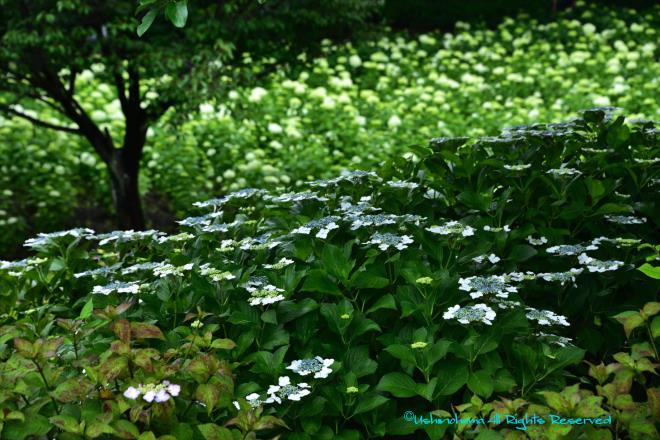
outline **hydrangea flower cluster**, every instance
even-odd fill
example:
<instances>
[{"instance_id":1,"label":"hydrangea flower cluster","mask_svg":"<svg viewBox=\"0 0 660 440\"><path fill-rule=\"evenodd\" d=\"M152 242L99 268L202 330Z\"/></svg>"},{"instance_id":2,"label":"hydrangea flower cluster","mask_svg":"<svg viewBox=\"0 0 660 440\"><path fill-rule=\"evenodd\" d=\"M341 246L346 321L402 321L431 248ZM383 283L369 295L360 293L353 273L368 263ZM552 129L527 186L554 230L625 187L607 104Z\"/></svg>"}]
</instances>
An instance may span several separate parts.
<instances>
[{"instance_id":1,"label":"hydrangea flower cluster","mask_svg":"<svg viewBox=\"0 0 660 440\"><path fill-rule=\"evenodd\" d=\"M374 233L371 237L369 241L365 242L366 246L372 244L378 245L378 248L384 251L392 247L401 250L408 248L408 245L414 242L410 236L406 235L400 236L390 233Z\"/></svg>"},{"instance_id":2,"label":"hydrangea flower cluster","mask_svg":"<svg viewBox=\"0 0 660 440\"><path fill-rule=\"evenodd\" d=\"M481 322L488 325L492 325L492 321L495 319L496 315L495 311L485 304L475 304L477 305L463 307L456 305L451 307L443 314L443 318L447 320L452 319L457 319L459 323L466 324L473 322Z\"/></svg>"},{"instance_id":3,"label":"hydrangea flower cluster","mask_svg":"<svg viewBox=\"0 0 660 440\"><path fill-rule=\"evenodd\" d=\"M526 237L527 242L532 245L537 246L542 245L547 243L547 238L543 236L539 238L535 238L530 235Z\"/></svg>"},{"instance_id":4,"label":"hydrangea flower cluster","mask_svg":"<svg viewBox=\"0 0 660 440\"><path fill-rule=\"evenodd\" d=\"M266 193L266 191L261 189L246 188L230 193L223 197L193 203L194 206L201 208L206 208L211 207L216 208L222 206L228 202L235 199L246 199L254 196L258 196L262 195Z\"/></svg>"},{"instance_id":5,"label":"hydrangea flower cluster","mask_svg":"<svg viewBox=\"0 0 660 440\"><path fill-rule=\"evenodd\" d=\"M330 179L325 179L309 182L309 185L313 187L319 187L326 188L336 186L340 183L345 182L353 184L358 184L367 179L372 179L378 181L382 180L375 172L359 170L355 170L353 171L344 171L340 176Z\"/></svg>"},{"instance_id":6,"label":"hydrangea flower cluster","mask_svg":"<svg viewBox=\"0 0 660 440\"><path fill-rule=\"evenodd\" d=\"M508 284L507 277L500 275L492 275L487 277L475 276L459 279L459 289L465 291L470 292L470 297L474 299L479 298L485 295L493 295L499 298L508 298L509 293L517 292L517 288Z\"/></svg>"},{"instance_id":7,"label":"hydrangea flower cluster","mask_svg":"<svg viewBox=\"0 0 660 440\"><path fill-rule=\"evenodd\" d=\"M389 181L385 183L390 187L400 189L406 189L410 190L415 189L420 186L419 185L418 183L405 181Z\"/></svg>"},{"instance_id":8,"label":"hydrangea flower cluster","mask_svg":"<svg viewBox=\"0 0 660 440\"><path fill-rule=\"evenodd\" d=\"M307 359L295 360L286 368L295 372L300 375L305 376L310 374L314 374L313 378L327 378L332 371L329 367L334 363L334 359L324 359L317 355L316 357Z\"/></svg>"},{"instance_id":9,"label":"hydrangea flower cluster","mask_svg":"<svg viewBox=\"0 0 660 440\"><path fill-rule=\"evenodd\" d=\"M339 228L338 224L336 222L340 221L340 217L336 216L328 216L319 219L311 221L297 228L292 231L293 234L309 234L315 229L319 230L318 231L315 236L319 238L325 239L330 231Z\"/></svg>"},{"instance_id":10,"label":"hydrangea flower cluster","mask_svg":"<svg viewBox=\"0 0 660 440\"><path fill-rule=\"evenodd\" d=\"M474 230L472 227L468 226L462 224L457 221L450 221L442 225L436 225L426 228L427 231L438 234L443 235L460 235L464 237L470 236L474 235Z\"/></svg>"},{"instance_id":11,"label":"hydrangea flower cluster","mask_svg":"<svg viewBox=\"0 0 660 440\"><path fill-rule=\"evenodd\" d=\"M549 326L554 325L559 325L568 326L570 325L565 316L556 314L549 310L540 310L530 307L526 307L526 317L530 320L537 321L539 325Z\"/></svg>"},{"instance_id":12,"label":"hydrangea flower cluster","mask_svg":"<svg viewBox=\"0 0 660 440\"><path fill-rule=\"evenodd\" d=\"M229 231L229 227L231 226L225 223L213 223L215 224L210 224L202 227L202 232L211 233L225 233Z\"/></svg>"},{"instance_id":13,"label":"hydrangea flower cluster","mask_svg":"<svg viewBox=\"0 0 660 440\"><path fill-rule=\"evenodd\" d=\"M588 250L597 250L598 246L591 244L585 246L577 244L578 245L560 245L547 248L546 251L547 253L560 255L565 256L577 255L584 252Z\"/></svg>"},{"instance_id":14,"label":"hydrangea flower cluster","mask_svg":"<svg viewBox=\"0 0 660 440\"><path fill-rule=\"evenodd\" d=\"M137 399L141 394L144 401L150 402L154 401L160 403L165 402L171 398L179 395L181 387L179 385L170 383L170 382L166 380L159 384L149 384L145 385L139 384L137 388L132 386L128 387L123 393L124 397L133 400Z\"/></svg>"},{"instance_id":15,"label":"hydrangea flower cluster","mask_svg":"<svg viewBox=\"0 0 660 440\"><path fill-rule=\"evenodd\" d=\"M245 288L250 292L250 298L248 302L251 306L262 305L267 305L284 300L286 298L280 293L285 291L272 285L268 284L257 288L253 287L249 287Z\"/></svg>"},{"instance_id":16,"label":"hydrangea flower cluster","mask_svg":"<svg viewBox=\"0 0 660 440\"><path fill-rule=\"evenodd\" d=\"M199 267L201 275L209 277L212 281L217 282L227 280L231 280L237 278L232 273L228 271L224 271L214 268L210 267L210 263L205 263Z\"/></svg>"},{"instance_id":17,"label":"hydrangea flower cluster","mask_svg":"<svg viewBox=\"0 0 660 440\"><path fill-rule=\"evenodd\" d=\"M99 246L103 246L111 242L115 241L118 243L134 241L144 239L152 239L166 234L155 230L139 231L129 230L123 231L115 231L108 233L89 236L86 238L99 240Z\"/></svg>"},{"instance_id":18,"label":"hydrangea flower cluster","mask_svg":"<svg viewBox=\"0 0 660 440\"><path fill-rule=\"evenodd\" d=\"M93 278L98 277L106 277L114 273L121 267L121 263L117 263L110 266L101 267L94 269L92 269L74 274L74 278L91 277ZM2 269L2 263L0 260L0 269Z\"/></svg>"},{"instance_id":19,"label":"hydrangea flower cluster","mask_svg":"<svg viewBox=\"0 0 660 440\"><path fill-rule=\"evenodd\" d=\"M350 227L351 230L356 230L362 227L374 226L377 227L387 225L396 224L398 216L390 214L373 214L361 215L351 215L347 216L349 221L353 222Z\"/></svg>"},{"instance_id":20,"label":"hydrangea flower cluster","mask_svg":"<svg viewBox=\"0 0 660 440\"><path fill-rule=\"evenodd\" d=\"M247 250L256 251L275 248L282 243L275 240L271 240L271 234L265 234L255 237L247 237L243 239L237 244L241 250ZM225 241L221 242L224 246Z\"/></svg>"},{"instance_id":21,"label":"hydrangea flower cluster","mask_svg":"<svg viewBox=\"0 0 660 440\"><path fill-rule=\"evenodd\" d=\"M322 202L328 201L328 198L323 196L319 196L318 193L311 191L305 191L301 192L297 192L285 193L277 196L265 195L264 200L274 203L281 203L298 202L310 200L314 200Z\"/></svg>"},{"instance_id":22,"label":"hydrangea flower cluster","mask_svg":"<svg viewBox=\"0 0 660 440\"><path fill-rule=\"evenodd\" d=\"M266 402L260 399L260 395L257 393L252 393L246 396L245 395L245 399L248 404L251 408L255 408L264 403ZM240 410L240 406L238 401L234 401L233 404L236 408L238 410Z\"/></svg>"},{"instance_id":23,"label":"hydrangea flower cluster","mask_svg":"<svg viewBox=\"0 0 660 440\"><path fill-rule=\"evenodd\" d=\"M181 277L187 272L193 269L193 263L189 263L182 266L175 266L171 264L167 263L160 263L159 265L153 268L153 272L154 276L163 278L172 275Z\"/></svg>"},{"instance_id":24,"label":"hydrangea flower cluster","mask_svg":"<svg viewBox=\"0 0 660 440\"><path fill-rule=\"evenodd\" d=\"M614 260L603 261L595 259L583 253L579 255L578 260L580 264L585 265L590 272L600 272L613 271L618 269L623 266L624 263L622 261Z\"/></svg>"},{"instance_id":25,"label":"hydrangea flower cluster","mask_svg":"<svg viewBox=\"0 0 660 440\"><path fill-rule=\"evenodd\" d=\"M276 402L280 404L284 398L293 401L299 401L301 398L310 394L309 385L306 383L300 383L296 385L292 385L289 376L281 376L278 380L278 385L272 385L268 388L267 393L269 396L265 401L265 403L271 403Z\"/></svg>"},{"instance_id":26,"label":"hydrangea flower cluster","mask_svg":"<svg viewBox=\"0 0 660 440\"><path fill-rule=\"evenodd\" d=\"M75 238L86 237L94 234L93 230L86 228L77 228L68 230L49 233L39 233L36 237L28 239L24 242L24 246L34 249L51 243L55 239L68 236Z\"/></svg>"},{"instance_id":27,"label":"hydrangea flower cluster","mask_svg":"<svg viewBox=\"0 0 660 440\"><path fill-rule=\"evenodd\" d=\"M583 272L583 268L572 268L568 271L563 272L545 273L538 273L537 276L539 278L549 282L558 281L563 285L568 281L577 282L575 277L579 275Z\"/></svg>"},{"instance_id":28,"label":"hydrangea flower cluster","mask_svg":"<svg viewBox=\"0 0 660 440\"><path fill-rule=\"evenodd\" d=\"M492 227L488 225L485 225L483 228L484 231L493 232L499 232L503 231L506 232L510 232L511 230L509 225L505 225L502 227Z\"/></svg>"},{"instance_id":29,"label":"hydrangea flower cluster","mask_svg":"<svg viewBox=\"0 0 660 440\"><path fill-rule=\"evenodd\" d=\"M555 169L551 169L546 172L549 174L559 177L578 175L582 174L579 170L572 168L570 168L566 167L566 164L562 164L561 163L560 168Z\"/></svg>"},{"instance_id":30,"label":"hydrangea flower cluster","mask_svg":"<svg viewBox=\"0 0 660 440\"><path fill-rule=\"evenodd\" d=\"M642 217L640 218L632 216L614 215L605 215L605 219L610 222L625 225L642 224L646 222L646 218Z\"/></svg>"},{"instance_id":31,"label":"hydrangea flower cluster","mask_svg":"<svg viewBox=\"0 0 660 440\"><path fill-rule=\"evenodd\" d=\"M105 285L98 285L94 287L92 293L97 294L108 295L113 292L124 293L128 293L137 294L141 286L138 282L133 281L127 282L115 281Z\"/></svg>"},{"instance_id":32,"label":"hydrangea flower cluster","mask_svg":"<svg viewBox=\"0 0 660 440\"><path fill-rule=\"evenodd\" d=\"M182 242L190 240L194 238L192 234L185 232L177 234L165 236L157 238L156 241L160 244L166 243L169 242Z\"/></svg>"},{"instance_id":33,"label":"hydrangea flower cluster","mask_svg":"<svg viewBox=\"0 0 660 440\"><path fill-rule=\"evenodd\" d=\"M280 270L294 263L294 261L290 259L283 257L277 262L273 264L264 264L263 266L265 269Z\"/></svg>"},{"instance_id":34,"label":"hydrangea flower cluster","mask_svg":"<svg viewBox=\"0 0 660 440\"><path fill-rule=\"evenodd\" d=\"M490 263L495 264L501 260L499 257L494 254L491 253L491 254L487 256L483 255L472 258L472 260L479 264L483 263L483 261L487 258Z\"/></svg>"},{"instance_id":35,"label":"hydrangea flower cluster","mask_svg":"<svg viewBox=\"0 0 660 440\"><path fill-rule=\"evenodd\" d=\"M163 264L159 262L147 262L143 263L139 263L131 265L126 267L121 270L122 275L126 275L133 274L140 271L152 271L156 268L161 266Z\"/></svg>"},{"instance_id":36,"label":"hydrangea flower cluster","mask_svg":"<svg viewBox=\"0 0 660 440\"><path fill-rule=\"evenodd\" d=\"M505 164L503 167L508 170L515 171L521 171L525 169L527 169L531 167L531 164L519 164L509 165Z\"/></svg>"}]
</instances>

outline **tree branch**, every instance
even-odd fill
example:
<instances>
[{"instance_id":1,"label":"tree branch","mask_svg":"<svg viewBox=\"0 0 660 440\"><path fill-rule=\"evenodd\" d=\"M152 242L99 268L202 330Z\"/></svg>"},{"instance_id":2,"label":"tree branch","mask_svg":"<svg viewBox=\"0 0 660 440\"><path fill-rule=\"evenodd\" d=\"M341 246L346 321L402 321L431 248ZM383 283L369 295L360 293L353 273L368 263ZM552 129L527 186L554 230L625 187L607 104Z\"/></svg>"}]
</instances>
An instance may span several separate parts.
<instances>
[{"instance_id":1,"label":"tree branch","mask_svg":"<svg viewBox=\"0 0 660 440\"><path fill-rule=\"evenodd\" d=\"M25 119L29 121L35 125L60 131L70 133L77 134L81 134L80 129L78 128L72 128L58 125L46 122L32 117L28 115L21 112L15 110L8 106L2 105L0 109L5 112L19 117Z\"/></svg>"},{"instance_id":2,"label":"tree branch","mask_svg":"<svg viewBox=\"0 0 660 440\"><path fill-rule=\"evenodd\" d=\"M70 97L73 97L75 93L75 81L77 76L77 72L74 68L70 73L69 76L68 87L67 92Z\"/></svg>"}]
</instances>

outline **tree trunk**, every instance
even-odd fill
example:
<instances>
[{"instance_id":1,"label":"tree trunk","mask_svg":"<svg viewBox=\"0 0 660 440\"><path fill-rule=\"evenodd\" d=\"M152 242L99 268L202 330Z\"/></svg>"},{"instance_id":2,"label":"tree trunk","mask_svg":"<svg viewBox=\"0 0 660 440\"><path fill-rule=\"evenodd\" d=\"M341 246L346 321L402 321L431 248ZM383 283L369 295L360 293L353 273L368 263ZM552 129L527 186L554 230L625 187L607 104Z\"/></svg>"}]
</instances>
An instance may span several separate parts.
<instances>
[{"instance_id":1,"label":"tree trunk","mask_svg":"<svg viewBox=\"0 0 660 440\"><path fill-rule=\"evenodd\" d=\"M136 160L127 155L125 149L117 150L113 162L109 167L111 190L117 217L117 224L120 229L125 230L145 230L145 221L143 213L139 191L139 158Z\"/></svg>"}]
</instances>

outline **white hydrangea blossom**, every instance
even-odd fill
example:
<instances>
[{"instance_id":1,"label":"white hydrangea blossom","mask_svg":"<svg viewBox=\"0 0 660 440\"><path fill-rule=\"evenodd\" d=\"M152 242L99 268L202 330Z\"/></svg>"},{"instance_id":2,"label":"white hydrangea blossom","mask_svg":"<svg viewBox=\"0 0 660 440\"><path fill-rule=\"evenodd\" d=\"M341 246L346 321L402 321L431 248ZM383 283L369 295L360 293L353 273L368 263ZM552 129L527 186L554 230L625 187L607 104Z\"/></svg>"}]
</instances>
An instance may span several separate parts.
<instances>
[{"instance_id":1,"label":"white hydrangea blossom","mask_svg":"<svg viewBox=\"0 0 660 440\"><path fill-rule=\"evenodd\" d=\"M109 233L90 236L87 238L99 240L99 246L103 246L111 242L115 241L118 243L133 241L150 238L152 239L166 234L155 230L139 231L128 230L124 231L114 231Z\"/></svg>"},{"instance_id":2,"label":"white hydrangea blossom","mask_svg":"<svg viewBox=\"0 0 660 440\"><path fill-rule=\"evenodd\" d=\"M135 273L141 271L153 271L153 269L162 265L162 263L158 262L147 262L143 263L138 263L127 267L121 270L122 275L127 275Z\"/></svg>"},{"instance_id":3,"label":"white hydrangea blossom","mask_svg":"<svg viewBox=\"0 0 660 440\"><path fill-rule=\"evenodd\" d=\"M625 225L641 224L646 223L647 219L643 217L640 218L632 216L614 215L604 215L605 219L610 222Z\"/></svg>"},{"instance_id":4,"label":"white hydrangea blossom","mask_svg":"<svg viewBox=\"0 0 660 440\"><path fill-rule=\"evenodd\" d=\"M340 183L345 182L353 184L359 184L369 180L382 181L382 178L372 171L355 170L353 171L345 171L338 177L331 179L325 179L309 182L309 185L313 187L323 187L323 188L336 186Z\"/></svg>"},{"instance_id":5,"label":"white hydrangea blossom","mask_svg":"<svg viewBox=\"0 0 660 440\"><path fill-rule=\"evenodd\" d=\"M559 336L557 335L544 333L539 331L540 332L534 333L535 337L547 342L561 347L565 347L572 344L572 339L570 338Z\"/></svg>"},{"instance_id":6,"label":"white hydrangea blossom","mask_svg":"<svg viewBox=\"0 0 660 440\"><path fill-rule=\"evenodd\" d=\"M266 234L256 237L249 237L245 238L238 243L238 246L243 250L250 250L255 251L267 249L271 249L281 244L281 242L270 239L270 234Z\"/></svg>"},{"instance_id":7,"label":"white hydrangea blossom","mask_svg":"<svg viewBox=\"0 0 660 440\"><path fill-rule=\"evenodd\" d=\"M93 230L86 228L77 228L68 230L49 233L40 233L34 238L30 238L24 242L24 247L35 248L48 244L53 240L58 238L70 236L71 237L76 238L93 236L94 232Z\"/></svg>"},{"instance_id":8,"label":"white hydrangea blossom","mask_svg":"<svg viewBox=\"0 0 660 440\"><path fill-rule=\"evenodd\" d=\"M268 388L267 393L269 396L265 402L270 403L277 402L278 404L282 402L282 399L286 399L294 401L299 401L301 398L310 394L309 385L306 383L300 383L296 385L292 385L289 376L281 376L278 380L278 385L272 385Z\"/></svg>"},{"instance_id":9,"label":"white hydrangea blossom","mask_svg":"<svg viewBox=\"0 0 660 440\"><path fill-rule=\"evenodd\" d=\"M295 372L300 375L305 376L313 373L315 378L327 378L332 371L329 367L334 363L334 359L324 359L317 355L316 357L308 359L295 360L286 368Z\"/></svg>"},{"instance_id":10,"label":"white hydrangea blossom","mask_svg":"<svg viewBox=\"0 0 660 440\"><path fill-rule=\"evenodd\" d=\"M187 241L195 237L192 234L184 232L185 233L180 233L178 234L165 236L157 238L156 241L160 244L162 244L168 242L178 242Z\"/></svg>"},{"instance_id":11,"label":"white hydrangea blossom","mask_svg":"<svg viewBox=\"0 0 660 440\"><path fill-rule=\"evenodd\" d=\"M371 237L369 241L365 242L365 245L373 244L378 245L378 248L384 251L392 247L401 250L408 248L408 245L414 242L411 237L407 235L399 236L395 234L389 233L374 233Z\"/></svg>"},{"instance_id":12,"label":"white hydrangea blossom","mask_svg":"<svg viewBox=\"0 0 660 440\"><path fill-rule=\"evenodd\" d=\"M472 322L481 322L488 325L491 325L496 316L496 312L491 308L485 304L478 304L471 306L461 307L457 305L450 307L443 315L444 320L457 319L458 322L462 324L468 324Z\"/></svg>"},{"instance_id":13,"label":"white hydrangea blossom","mask_svg":"<svg viewBox=\"0 0 660 440\"><path fill-rule=\"evenodd\" d=\"M558 281L563 285L569 281L575 283L576 281L575 277L579 275L583 272L583 268L572 268L568 271L563 272L545 273L538 273L537 276L539 278L549 282Z\"/></svg>"},{"instance_id":14,"label":"white hydrangea blossom","mask_svg":"<svg viewBox=\"0 0 660 440\"><path fill-rule=\"evenodd\" d=\"M570 325L565 316L556 314L549 310L540 310L530 307L526 307L526 315L527 319L535 321L540 325L548 326L555 325L559 325L568 326Z\"/></svg>"},{"instance_id":15,"label":"white hydrangea blossom","mask_svg":"<svg viewBox=\"0 0 660 440\"><path fill-rule=\"evenodd\" d=\"M159 265L153 268L153 275L162 278L171 275L177 276L181 277L182 276L193 268L193 263L189 263L185 265L181 266L174 266L169 263L160 263Z\"/></svg>"},{"instance_id":16,"label":"white hydrangea blossom","mask_svg":"<svg viewBox=\"0 0 660 440\"><path fill-rule=\"evenodd\" d=\"M582 173L578 170L573 168L570 168L566 167L566 164L562 164L561 163L560 168L555 169L551 169L547 171L547 174L550 174L554 176L560 177L567 176L579 175Z\"/></svg>"},{"instance_id":17,"label":"white hydrangea blossom","mask_svg":"<svg viewBox=\"0 0 660 440\"><path fill-rule=\"evenodd\" d=\"M427 231L438 234L443 235L460 235L464 237L473 236L474 234L474 230L472 227L468 226L462 224L457 221L450 221L442 225L436 225L426 228Z\"/></svg>"},{"instance_id":18,"label":"white hydrangea blossom","mask_svg":"<svg viewBox=\"0 0 660 440\"><path fill-rule=\"evenodd\" d=\"M307 191L295 193L294 192L286 193L276 196L272 196L268 195L263 197L265 201L269 201L274 203L278 203L299 202L309 200L314 200L322 202L328 201L328 197L320 196L315 192Z\"/></svg>"},{"instance_id":19,"label":"white hydrangea blossom","mask_svg":"<svg viewBox=\"0 0 660 440\"><path fill-rule=\"evenodd\" d=\"M415 189L420 186L419 185L418 183L405 181L389 181L385 183L390 187L400 189L408 189L410 190Z\"/></svg>"},{"instance_id":20,"label":"white hydrangea blossom","mask_svg":"<svg viewBox=\"0 0 660 440\"><path fill-rule=\"evenodd\" d=\"M508 281L505 276L499 275L492 275L487 277L475 276L459 279L459 289L465 291L470 292L470 297L474 299L479 298L485 295L493 295L499 298L508 298L509 293L517 292L517 288L508 284Z\"/></svg>"},{"instance_id":21,"label":"white hydrangea blossom","mask_svg":"<svg viewBox=\"0 0 660 440\"><path fill-rule=\"evenodd\" d=\"M589 256L584 253L581 253L578 258L579 263L586 266L589 272L600 272L613 271L618 269L624 265L623 261L613 260L603 261L595 259Z\"/></svg>"},{"instance_id":22,"label":"white hydrangea blossom","mask_svg":"<svg viewBox=\"0 0 660 440\"><path fill-rule=\"evenodd\" d=\"M264 264L263 266L265 269L280 270L294 263L294 261L290 259L283 257L277 262L273 264Z\"/></svg>"},{"instance_id":23,"label":"white hydrangea blossom","mask_svg":"<svg viewBox=\"0 0 660 440\"><path fill-rule=\"evenodd\" d=\"M484 231L491 232L502 232L500 231L509 232L511 231L509 224L502 227L492 227L488 225L485 225L483 228Z\"/></svg>"},{"instance_id":24,"label":"white hydrangea blossom","mask_svg":"<svg viewBox=\"0 0 660 440\"><path fill-rule=\"evenodd\" d=\"M266 402L262 400L260 400L260 395L257 393L252 393L246 396L245 395L245 399L248 404L251 408L255 408L264 403ZM234 401L233 404L236 408L238 410L240 410L240 406L238 401Z\"/></svg>"},{"instance_id":25,"label":"white hydrangea blossom","mask_svg":"<svg viewBox=\"0 0 660 440\"><path fill-rule=\"evenodd\" d=\"M227 280L231 280L237 278L231 272L227 271L222 271L222 270L210 267L210 263L205 263L199 267L201 275L209 277L212 281L217 282Z\"/></svg>"},{"instance_id":26,"label":"white hydrangea blossom","mask_svg":"<svg viewBox=\"0 0 660 440\"><path fill-rule=\"evenodd\" d=\"M270 284L257 287L245 287L250 293L250 298L248 302L251 306L264 305L269 305L283 300L286 298L280 293L285 291Z\"/></svg>"},{"instance_id":27,"label":"white hydrangea blossom","mask_svg":"<svg viewBox=\"0 0 660 440\"><path fill-rule=\"evenodd\" d=\"M121 263L117 263L110 266L95 268L97 269L92 269L74 274L74 278L89 277L106 277L114 273L121 267ZM0 260L0 269L3 269L2 262Z\"/></svg>"},{"instance_id":28,"label":"white hydrangea blossom","mask_svg":"<svg viewBox=\"0 0 660 440\"><path fill-rule=\"evenodd\" d=\"M575 245L560 245L547 248L546 251L547 253L560 255L564 256L568 256L575 255L582 253L588 250L597 250L599 246L592 244L585 246L579 244Z\"/></svg>"},{"instance_id":29,"label":"white hydrangea blossom","mask_svg":"<svg viewBox=\"0 0 660 440\"><path fill-rule=\"evenodd\" d=\"M543 236L537 239L530 235L526 237L527 242L532 245L537 246L545 244L548 242L547 238Z\"/></svg>"},{"instance_id":30,"label":"white hydrangea blossom","mask_svg":"<svg viewBox=\"0 0 660 440\"><path fill-rule=\"evenodd\" d=\"M525 169L527 169L531 167L531 164L519 164L509 165L505 164L503 167L508 170L515 171L521 171Z\"/></svg>"},{"instance_id":31,"label":"white hydrangea blossom","mask_svg":"<svg viewBox=\"0 0 660 440\"><path fill-rule=\"evenodd\" d=\"M135 294L139 292L141 286L142 285L135 281L125 282L115 281L105 285L98 285L94 287L92 293L97 294L108 295L113 292L122 293L130 293Z\"/></svg>"},{"instance_id":32,"label":"white hydrangea blossom","mask_svg":"<svg viewBox=\"0 0 660 440\"><path fill-rule=\"evenodd\" d=\"M315 236L319 238L325 239L330 231L339 228L339 226L336 222L340 221L340 217L336 216L328 216L315 220L311 221L293 230L291 233L296 234L310 234L314 229L318 230Z\"/></svg>"},{"instance_id":33,"label":"white hydrangea blossom","mask_svg":"<svg viewBox=\"0 0 660 440\"><path fill-rule=\"evenodd\" d=\"M159 384L149 384L145 385L139 384L138 387L129 386L123 393L124 397L133 400L137 399L142 394L144 400L148 402L154 401L160 403L165 402L171 398L179 395L181 388L179 385L170 383L170 382L166 380Z\"/></svg>"},{"instance_id":34,"label":"white hydrangea blossom","mask_svg":"<svg viewBox=\"0 0 660 440\"><path fill-rule=\"evenodd\" d=\"M499 257L494 254L487 255L489 256L483 255L472 258L472 260L479 264L484 263L482 262L486 259L493 264L495 264L501 260Z\"/></svg>"}]
</instances>

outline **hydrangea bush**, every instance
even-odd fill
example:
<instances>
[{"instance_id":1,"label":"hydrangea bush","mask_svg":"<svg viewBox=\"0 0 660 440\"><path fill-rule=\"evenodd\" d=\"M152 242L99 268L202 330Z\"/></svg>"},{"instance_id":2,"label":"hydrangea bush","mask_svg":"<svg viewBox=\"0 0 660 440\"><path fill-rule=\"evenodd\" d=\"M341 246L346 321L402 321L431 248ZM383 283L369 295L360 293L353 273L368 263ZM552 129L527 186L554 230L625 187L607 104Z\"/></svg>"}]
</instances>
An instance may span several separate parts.
<instances>
[{"instance_id":1,"label":"hydrangea bush","mask_svg":"<svg viewBox=\"0 0 660 440\"><path fill-rule=\"evenodd\" d=\"M578 109L607 105L622 106L631 117L659 118L657 102L653 97L659 81L657 9L644 13L622 9L612 10L596 5L582 5L547 24L523 17L508 19L495 29L459 23L453 33L412 36L387 32L385 36L355 45L326 42L320 55L300 55L299 65L279 67L263 77L264 70L272 70L272 60L257 60L245 54L244 71L262 76L258 83L238 88L236 78L224 77L218 86L224 93L199 106L199 112L174 125L166 121L149 131L141 178L142 191L151 196L145 204L148 210L163 215L154 206L165 206L182 216L190 215L193 201L246 187L274 188L292 185L299 191L308 180L333 177L345 169L370 169L413 143L423 143L432 136L495 135L504 125L563 120L577 115ZM79 139L33 128L28 122L13 120L1 120L0 167L0 190L0 225L9 231L0 238L5 247L28 232L70 226L68 206L82 204L86 219L103 216L83 203L93 199L98 207L111 205L102 164ZM76 87L86 110L118 140L124 135L119 102L108 85L98 83L95 76L105 66L97 65L90 71L82 72ZM570 176L573 167L559 165L546 171L550 177ZM505 170L522 173L529 163L506 163ZM58 116L47 109L35 109L45 121ZM154 92L147 87L141 92L149 98Z\"/></svg>"},{"instance_id":2,"label":"hydrangea bush","mask_svg":"<svg viewBox=\"0 0 660 440\"><path fill-rule=\"evenodd\" d=\"M651 313L624 314L658 298L657 189L660 179L658 132L652 122L625 123L623 117L611 117L611 109L594 109L569 122L514 127L493 138L437 138L383 164L378 171L351 171L331 179L314 181L297 193L243 190L197 204L197 215L180 221L181 231L170 236L157 231L95 233L87 228L40 235L24 243L35 255L22 261L0 262L0 426L2 438L234 439L281 436L292 439L354 439L402 435L439 438L457 429L446 425L416 425L401 418L404 412L450 411L457 405L498 398L543 402L543 392L560 391L586 373L582 359L596 363L627 345L617 323L623 319L627 334L648 321L652 344L659 336L660 317L650 323ZM580 172L556 175L547 171L564 167ZM646 220L612 222L613 215ZM657 376L646 381L647 388L657 390ZM657 350L646 354L657 363Z\"/></svg>"}]
</instances>

